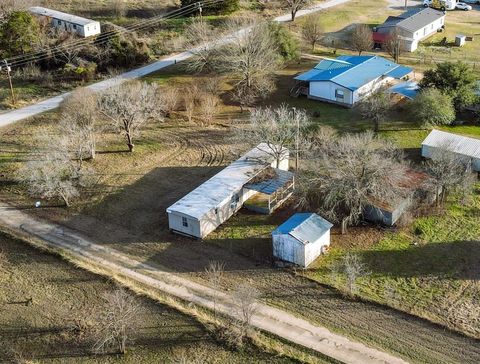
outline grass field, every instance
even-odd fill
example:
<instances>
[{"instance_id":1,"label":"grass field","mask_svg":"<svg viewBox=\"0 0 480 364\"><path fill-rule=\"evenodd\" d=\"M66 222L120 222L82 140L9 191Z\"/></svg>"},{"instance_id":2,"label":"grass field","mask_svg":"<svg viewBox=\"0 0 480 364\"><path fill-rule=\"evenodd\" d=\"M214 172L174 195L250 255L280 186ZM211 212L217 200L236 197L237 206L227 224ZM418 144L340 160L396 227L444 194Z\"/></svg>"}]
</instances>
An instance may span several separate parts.
<instances>
[{"instance_id":1,"label":"grass field","mask_svg":"<svg viewBox=\"0 0 480 364\"><path fill-rule=\"evenodd\" d=\"M228 97L223 97L227 104L222 106L216 125L201 126L180 121L177 117L164 123L156 122L149 124L137 142L136 153L125 153L124 141L114 133L105 133L99 142L99 155L91 164L101 177L98 186L67 210L45 202L48 208L32 209L34 199L25 197L24 191L11 178L13 172L25 159L36 134L51 131L58 115L52 113L2 129L0 135L3 142L0 154L0 198L27 209L33 214L75 228L98 243L108 245L149 264L170 270L205 283L204 270L210 260L225 261L227 273L223 284L225 289L233 289L241 282L248 282L260 289L267 303L287 310L355 339L386 350L416 363L475 363L480 361L478 342L394 309L371 303L346 299L336 290L315 282L321 276L303 277L297 272L272 268L270 232L293 212L287 207L268 217L241 212L231 219L203 242L196 242L169 233L165 210L169 205L211 176L235 157L232 146L230 123L245 119L249 113L240 114L238 106L228 103ZM278 90L265 104L277 105L283 103L317 112L314 123L332 125L342 132L363 130L370 127L370 123L360 119L356 111L316 102L303 98L293 99L288 96L292 75L310 67L313 62L302 62L281 70L276 74ZM404 148L418 148L422 136L426 133L400 117L382 125L383 133L399 142ZM354 227L345 237L334 233L333 245L368 248L389 237L384 232L374 227ZM164 73L150 76L148 81L184 83L193 79L177 66ZM478 134L478 127L461 126L452 130L469 134ZM428 287L417 292L428 292Z\"/></svg>"},{"instance_id":2,"label":"grass field","mask_svg":"<svg viewBox=\"0 0 480 364\"><path fill-rule=\"evenodd\" d=\"M84 333L75 330L76 324L83 321L91 322L95 317L92 311L103 303L103 293L114 289L114 285L105 279L75 267L59 258L37 250L20 241L0 234L0 250L6 255L6 263L2 261L0 273L0 338L2 345L0 352L0 362L8 362L8 358L29 360L36 363L168 363L179 362L184 355L191 360L200 360L207 363L243 363L247 362L264 363L291 363L290 360L264 353L253 347L247 346L243 351L231 351L221 346L199 322L175 310L142 297L138 298L141 303L141 314L140 325L125 356L109 354L95 356L91 354L92 339ZM29 299L33 300L31 304L23 303Z\"/></svg>"}]
</instances>

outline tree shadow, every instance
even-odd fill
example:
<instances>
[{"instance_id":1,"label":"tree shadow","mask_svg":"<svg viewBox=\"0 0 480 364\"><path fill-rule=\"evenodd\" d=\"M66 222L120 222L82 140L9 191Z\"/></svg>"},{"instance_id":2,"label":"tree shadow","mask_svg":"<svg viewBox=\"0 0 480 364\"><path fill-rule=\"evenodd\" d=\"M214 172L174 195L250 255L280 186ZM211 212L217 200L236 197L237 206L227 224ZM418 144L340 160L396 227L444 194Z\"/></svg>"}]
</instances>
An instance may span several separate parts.
<instances>
[{"instance_id":1,"label":"tree shadow","mask_svg":"<svg viewBox=\"0 0 480 364\"><path fill-rule=\"evenodd\" d=\"M384 275L396 277L416 277L420 278L433 277L444 279L451 278L469 280L480 280L480 240L473 240L471 241L456 241L445 243L431 243L421 246L413 246L409 249L395 250L368 250L360 253L367 263L370 271L375 275Z\"/></svg>"}]
</instances>

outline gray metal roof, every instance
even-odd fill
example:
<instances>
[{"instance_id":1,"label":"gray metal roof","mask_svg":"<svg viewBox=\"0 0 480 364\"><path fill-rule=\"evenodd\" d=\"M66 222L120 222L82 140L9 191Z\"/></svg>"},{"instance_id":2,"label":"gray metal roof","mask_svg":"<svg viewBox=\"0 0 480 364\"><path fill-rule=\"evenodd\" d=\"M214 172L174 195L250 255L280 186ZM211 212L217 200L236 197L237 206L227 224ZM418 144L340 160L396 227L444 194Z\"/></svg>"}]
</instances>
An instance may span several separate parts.
<instances>
[{"instance_id":1,"label":"gray metal roof","mask_svg":"<svg viewBox=\"0 0 480 364\"><path fill-rule=\"evenodd\" d=\"M35 14L52 18L64 21L69 23L83 26L94 23L98 23L97 21L88 19L81 17L69 14L54 10L42 7L35 6L37 7L29 7L29 11Z\"/></svg>"},{"instance_id":2,"label":"gray metal roof","mask_svg":"<svg viewBox=\"0 0 480 364\"><path fill-rule=\"evenodd\" d=\"M167 209L167 213L178 212L195 218L199 220L208 213L231 199L232 195L242 189L245 184L246 184L260 172L271 165L274 161L274 157L267 153L269 147L266 143L261 143L237 160L172 205Z\"/></svg>"},{"instance_id":3,"label":"gray metal roof","mask_svg":"<svg viewBox=\"0 0 480 364\"><path fill-rule=\"evenodd\" d=\"M434 129L430 133L422 143L422 145L444 149L455 153L464 156L480 159L480 139L463 136Z\"/></svg>"},{"instance_id":4,"label":"gray metal roof","mask_svg":"<svg viewBox=\"0 0 480 364\"><path fill-rule=\"evenodd\" d=\"M271 233L274 235L283 234L289 234L301 243L306 244L314 242L328 231L330 230L333 225L328 221L314 213L296 213Z\"/></svg>"},{"instance_id":5,"label":"gray metal roof","mask_svg":"<svg viewBox=\"0 0 480 364\"><path fill-rule=\"evenodd\" d=\"M409 11L399 16L401 17L405 17L405 19L397 23L397 26L402 28L408 31L415 32L421 29L435 21L445 16L445 14L441 11L430 8L426 8L419 11Z\"/></svg>"},{"instance_id":6,"label":"gray metal roof","mask_svg":"<svg viewBox=\"0 0 480 364\"><path fill-rule=\"evenodd\" d=\"M294 178L294 173L286 171L279 169L274 169L275 175L274 177L265 180L257 183L249 183L244 186L246 188L252 190L269 195L274 193L284 186L290 181Z\"/></svg>"}]
</instances>

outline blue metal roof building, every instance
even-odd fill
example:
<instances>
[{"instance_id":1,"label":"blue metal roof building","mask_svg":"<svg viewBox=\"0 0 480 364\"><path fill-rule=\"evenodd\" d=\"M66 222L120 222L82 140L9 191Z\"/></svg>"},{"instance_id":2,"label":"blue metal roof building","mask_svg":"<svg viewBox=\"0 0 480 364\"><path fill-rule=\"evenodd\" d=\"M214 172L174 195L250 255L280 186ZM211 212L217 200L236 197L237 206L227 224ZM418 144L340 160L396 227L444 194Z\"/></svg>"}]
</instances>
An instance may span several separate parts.
<instances>
[{"instance_id":1,"label":"blue metal roof building","mask_svg":"<svg viewBox=\"0 0 480 364\"><path fill-rule=\"evenodd\" d=\"M367 96L369 92L368 88L374 89L382 84L390 81L394 79L400 79L406 76L412 72L411 68L399 65L394 62L378 56L352 56L347 55L332 59L324 59L312 69L294 78L298 81L309 83L308 97L315 99L332 102L348 106L352 106L363 97Z\"/></svg>"},{"instance_id":2,"label":"blue metal roof building","mask_svg":"<svg viewBox=\"0 0 480 364\"><path fill-rule=\"evenodd\" d=\"M399 79L407 75L412 72L411 68L399 65L382 57L376 56L341 56L334 60L328 59L324 59L311 70L294 78L300 81L332 81L353 91L370 82L383 76L393 77Z\"/></svg>"},{"instance_id":3,"label":"blue metal roof building","mask_svg":"<svg viewBox=\"0 0 480 364\"><path fill-rule=\"evenodd\" d=\"M280 260L289 262L306 267L318 257L330 243L330 230L334 224L332 224L315 213L296 213L272 232L273 246L273 255Z\"/></svg>"}]
</instances>

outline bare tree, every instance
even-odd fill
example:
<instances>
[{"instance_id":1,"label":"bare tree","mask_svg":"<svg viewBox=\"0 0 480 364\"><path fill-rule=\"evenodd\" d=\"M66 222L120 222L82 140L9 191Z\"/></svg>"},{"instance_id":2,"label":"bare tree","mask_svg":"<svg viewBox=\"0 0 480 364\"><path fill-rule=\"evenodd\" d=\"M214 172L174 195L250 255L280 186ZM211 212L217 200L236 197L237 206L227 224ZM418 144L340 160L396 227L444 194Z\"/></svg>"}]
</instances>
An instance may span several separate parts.
<instances>
[{"instance_id":1,"label":"bare tree","mask_svg":"<svg viewBox=\"0 0 480 364\"><path fill-rule=\"evenodd\" d=\"M135 297L123 289L119 288L112 292L108 292L104 295L105 301L105 306L99 316L98 327L98 338L93 347L95 352L102 352L113 346L119 353L124 354L127 348L127 345L138 325L141 308L140 304Z\"/></svg>"},{"instance_id":2,"label":"bare tree","mask_svg":"<svg viewBox=\"0 0 480 364\"><path fill-rule=\"evenodd\" d=\"M184 34L186 41L186 46L191 49L190 52L194 55L185 63L188 70L194 72L210 72L214 70L217 58L220 35L211 25L207 23L203 17L196 17L186 28Z\"/></svg>"},{"instance_id":3,"label":"bare tree","mask_svg":"<svg viewBox=\"0 0 480 364\"><path fill-rule=\"evenodd\" d=\"M362 117L372 121L375 133L379 132L380 124L383 120L384 121L388 113L391 108L392 103L389 95L384 88L379 87L375 89L375 86L373 86L374 89L369 96L365 97L360 103L359 106Z\"/></svg>"},{"instance_id":4,"label":"bare tree","mask_svg":"<svg viewBox=\"0 0 480 364\"><path fill-rule=\"evenodd\" d=\"M205 269L205 271L208 280L214 291L213 293L214 309L214 316L216 319L216 308L218 296L217 292L219 291L222 281L224 273L225 267L225 263L216 261L210 261L208 265Z\"/></svg>"},{"instance_id":5,"label":"bare tree","mask_svg":"<svg viewBox=\"0 0 480 364\"><path fill-rule=\"evenodd\" d=\"M200 113L205 124L210 124L213 120L218 110L218 106L220 101L217 96L209 93L202 93L199 97L199 103Z\"/></svg>"},{"instance_id":6,"label":"bare tree","mask_svg":"<svg viewBox=\"0 0 480 364\"><path fill-rule=\"evenodd\" d=\"M399 58L403 50L403 42L401 34L398 30L397 31L396 29L389 33L389 34L384 44L385 49L389 55L393 58L395 62L399 63Z\"/></svg>"},{"instance_id":7,"label":"bare tree","mask_svg":"<svg viewBox=\"0 0 480 364\"><path fill-rule=\"evenodd\" d=\"M358 278L367 274L366 267L361 258L358 254L350 253L350 252L343 256L342 261L342 268L344 273L346 277L347 289L349 295L353 296L357 293L357 288L356 284Z\"/></svg>"},{"instance_id":8,"label":"bare tree","mask_svg":"<svg viewBox=\"0 0 480 364\"><path fill-rule=\"evenodd\" d=\"M250 117L250 123L244 128L237 129L236 137L250 144L258 145L264 142L265 146L263 152L275 159L277 169L281 161L286 158L290 150L298 153L303 142L306 129L309 125L309 119L305 111L301 110L296 111L289 108L286 104L275 109L269 108L261 108L253 110Z\"/></svg>"},{"instance_id":9,"label":"bare tree","mask_svg":"<svg viewBox=\"0 0 480 364\"><path fill-rule=\"evenodd\" d=\"M364 24L357 24L352 34L351 43L353 48L357 51L360 56L363 51L367 51L372 49L374 44L373 40L372 31L368 25Z\"/></svg>"},{"instance_id":10,"label":"bare tree","mask_svg":"<svg viewBox=\"0 0 480 364\"><path fill-rule=\"evenodd\" d=\"M248 284L242 284L233 292L233 299L236 309L236 315L238 320L238 324L243 338L248 332L251 326L253 316L254 316L258 309L257 300L260 296L260 292L256 288L251 286Z\"/></svg>"},{"instance_id":11,"label":"bare tree","mask_svg":"<svg viewBox=\"0 0 480 364\"><path fill-rule=\"evenodd\" d=\"M125 0L111 0L111 7L114 14L117 18L120 18L125 16L127 12L127 8L126 5Z\"/></svg>"},{"instance_id":12,"label":"bare tree","mask_svg":"<svg viewBox=\"0 0 480 364\"><path fill-rule=\"evenodd\" d=\"M61 198L67 208L70 204L71 200L79 195L78 187L81 183L82 178L81 173L78 169L72 162L67 154L55 151L50 151L39 159L31 160L24 164L17 173L17 180L26 186L30 195L50 200L51 199Z\"/></svg>"},{"instance_id":13,"label":"bare tree","mask_svg":"<svg viewBox=\"0 0 480 364\"><path fill-rule=\"evenodd\" d=\"M134 81L134 82L125 83L111 88L101 95L99 105L100 112L107 117L126 139L127 145L131 153L134 149L134 137L139 134L140 130L147 121L155 118L161 121L161 113L162 107L159 103L158 92L158 86L155 84L149 84L145 82Z\"/></svg>"},{"instance_id":14,"label":"bare tree","mask_svg":"<svg viewBox=\"0 0 480 364\"><path fill-rule=\"evenodd\" d=\"M305 40L312 46L312 52L315 51L315 47L322 37L324 32L323 26L321 24L319 15L308 15L302 27L302 35Z\"/></svg>"},{"instance_id":15,"label":"bare tree","mask_svg":"<svg viewBox=\"0 0 480 364\"><path fill-rule=\"evenodd\" d=\"M11 13L15 11L18 11L25 10L34 5L34 1L32 0L4 0L0 1L0 23Z\"/></svg>"},{"instance_id":16,"label":"bare tree","mask_svg":"<svg viewBox=\"0 0 480 364\"><path fill-rule=\"evenodd\" d=\"M434 191L436 198L436 202L437 206L443 205L449 192L455 192L468 193L473 189L474 181L470 161L463 159L455 153L451 151L452 147L447 142L443 147L433 150L431 157L425 164L426 170L431 177L427 185Z\"/></svg>"},{"instance_id":17,"label":"bare tree","mask_svg":"<svg viewBox=\"0 0 480 364\"><path fill-rule=\"evenodd\" d=\"M173 85L169 85L158 90L159 98L159 104L164 115L169 118L171 115L171 113L175 111L178 104L179 95L179 91L177 87Z\"/></svg>"},{"instance_id":18,"label":"bare tree","mask_svg":"<svg viewBox=\"0 0 480 364\"><path fill-rule=\"evenodd\" d=\"M84 88L79 88L71 93L64 101L61 108L62 112L59 127L60 134L63 136L62 141L68 144L64 147L73 152L74 158L80 162L80 168L83 159L94 159L96 154L96 140L99 129L97 122L97 96L91 91Z\"/></svg>"},{"instance_id":19,"label":"bare tree","mask_svg":"<svg viewBox=\"0 0 480 364\"><path fill-rule=\"evenodd\" d=\"M290 11L291 15L291 21L294 21L296 16L297 12L307 6L311 1L309 0L283 0L283 1L286 7L287 6Z\"/></svg>"},{"instance_id":20,"label":"bare tree","mask_svg":"<svg viewBox=\"0 0 480 364\"><path fill-rule=\"evenodd\" d=\"M192 122L195 111L196 104L198 101L200 95L200 91L198 86L195 82L191 82L185 87L184 87L182 92L185 111L189 122Z\"/></svg>"},{"instance_id":21,"label":"bare tree","mask_svg":"<svg viewBox=\"0 0 480 364\"><path fill-rule=\"evenodd\" d=\"M394 203L405 193L404 188L400 182L406 168L401 153L389 143L367 132L362 134L349 134L339 137L331 143L323 144L321 148L312 148L299 177L300 182L297 192L299 196L299 203L307 207L317 210L332 221L341 223L342 234L346 232L348 226L357 222L361 217L366 206L370 205L373 200L386 201Z\"/></svg>"},{"instance_id":22,"label":"bare tree","mask_svg":"<svg viewBox=\"0 0 480 364\"><path fill-rule=\"evenodd\" d=\"M217 68L221 71L226 72L236 79L234 86L234 96L241 106L250 105L258 99L267 97L274 89L274 84L272 80L272 75L280 61L280 58L277 46L267 23L256 19L232 19L227 26L228 31L232 40L229 44L219 50L219 56ZM238 30L244 28L249 30Z\"/></svg>"}]
</instances>

